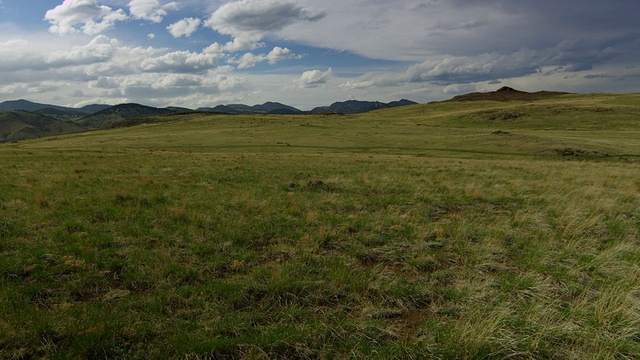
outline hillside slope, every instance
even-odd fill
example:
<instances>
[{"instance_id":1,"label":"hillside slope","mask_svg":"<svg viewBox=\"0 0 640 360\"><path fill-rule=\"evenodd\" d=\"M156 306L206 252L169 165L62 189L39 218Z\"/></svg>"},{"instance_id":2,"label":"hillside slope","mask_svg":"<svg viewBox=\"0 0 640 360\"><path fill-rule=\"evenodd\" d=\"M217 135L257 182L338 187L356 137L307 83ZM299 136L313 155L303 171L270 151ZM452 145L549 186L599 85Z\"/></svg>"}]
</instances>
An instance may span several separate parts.
<instances>
[{"instance_id":1,"label":"hillside slope","mask_svg":"<svg viewBox=\"0 0 640 360\"><path fill-rule=\"evenodd\" d=\"M477 92L456 96L446 101L522 101L532 101L546 99L569 94L571 93L550 91L528 92L520 91L506 86L492 92L481 93Z\"/></svg>"},{"instance_id":2,"label":"hillside slope","mask_svg":"<svg viewBox=\"0 0 640 360\"><path fill-rule=\"evenodd\" d=\"M119 131L93 132L91 136L73 139L74 146L91 148L107 141L112 147L181 148L197 149L201 147L206 151L309 152L393 154L419 156L493 157L498 156L611 160L618 159L640 159L640 127L637 120L640 116L640 95L565 95L531 102L523 101L498 102L493 101L446 102L389 108L371 112L349 115L263 115L259 116L200 113L186 113L136 118L114 123L108 127L130 127ZM145 127L133 126L143 123L154 125ZM103 138L95 144L86 140ZM140 143L137 137L144 137L145 142Z\"/></svg>"},{"instance_id":3,"label":"hillside slope","mask_svg":"<svg viewBox=\"0 0 640 360\"><path fill-rule=\"evenodd\" d=\"M23 111L11 111L9 112L0 112L0 142L11 141L16 141L41 137L79 132L87 130L83 127L73 123L55 119L44 115Z\"/></svg>"},{"instance_id":4,"label":"hillside slope","mask_svg":"<svg viewBox=\"0 0 640 360\"><path fill-rule=\"evenodd\" d=\"M177 110L156 108L132 103L130 104L122 104L111 107L85 117L77 121L80 124L88 128L97 129L108 123L134 118L169 114L176 113Z\"/></svg>"}]
</instances>

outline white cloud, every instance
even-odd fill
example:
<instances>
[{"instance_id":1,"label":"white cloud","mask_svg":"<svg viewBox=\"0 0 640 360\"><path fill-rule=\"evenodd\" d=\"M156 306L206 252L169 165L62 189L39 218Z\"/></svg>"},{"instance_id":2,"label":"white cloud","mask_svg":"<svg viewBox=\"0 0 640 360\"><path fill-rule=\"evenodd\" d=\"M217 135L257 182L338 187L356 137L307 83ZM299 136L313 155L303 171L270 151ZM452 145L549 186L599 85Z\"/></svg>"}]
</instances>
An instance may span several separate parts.
<instances>
[{"instance_id":1,"label":"white cloud","mask_svg":"<svg viewBox=\"0 0 640 360\"><path fill-rule=\"evenodd\" d=\"M236 51L256 48L251 43L257 43L268 34L279 31L295 23L316 21L324 17L325 13L309 7L303 8L293 1L271 0L242 0L225 4L216 10L204 24L221 34L230 35L234 38L234 42L226 44L226 49L231 50L235 44Z\"/></svg>"},{"instance_id":2,"label":"white cloud","mask_svg":"<svg viewBox=\"0 0 640 360\"><path fill-rule=\"evenodd\" d=\"M185 37L189 37L197 30L200 25L202 21L197 18L186 18L172 24L167 27L168 30L174 38L178 38L183 36Z\"/></svg>"},{"instance_id":3,"label":"white cloud","mask_svg":"<svg viewBox=\"0 0 640 360\"><path fill-rule=\"evenodd\" d=\"M266 57L270 64L275 64L278 62L289 59L299 59L303 56L293 54L289 48L283 48L276 46Z\"/></svg>"},{"instance_id":4,"label":"white cloud","mask_svg":"<svg viewBox=\"0 0 640 360\"><path fill-rule=\"evenodd\" d=\"M187 73L191 73L200 72L215 68L220 58L219 54L213 54L197 53L186 51L176 51L157 57L143 60L141 64L141 69L146 72L164 72Z\"/></svg>"},{"instance_id":5,"label":"white cloud","mask_svg":"<svg viewBox=\"0 0 640 360\"><path fill-rule=\"evenodd\" d=\"M290 49L275 46L268 54L255 55L251 53L246 53L238 59L231 59L227 60L228 63L233 64L237 64L237 69L246 69L251 68L257 65L258 63L266 61L273 65L281 61L289 59L299 59L303 56L299 55L293 54Z\"/></svg>"},{"instance_id":6,"label":"white cloud","mask_svg":"<svg viewBox=\"0 0 640 360\"><path fill-rule=\"evenodd\" d=\"M296 84L301 87L315 87L322 84L326 84L328 80L332 75L332 70L330 67L327 71L323 72L319 70L315 70L307 71L302 74L300 78L295 81Z\"/></svg>"},{"instance_id":7,"label":"white cloud","mask_svg":"<svg viewBox=\"0 0 640 360\"><path fill-rule=\"evenodd\" d=\"M105 36L99 35L88 44L84 46L78 46L65 51L57 51L44 56L45 62L53 67L61 67L97 63L109 60L114 54L118 45L118 41L112 40Z\"/></svg>"},{"instance_id":8,"label":"white cloud","mask_svg":"<svg viewBox=\"0 0 640 360\"><path fill-rule=\"evenodd\" d=\"M148 61L162 56L167 53L167 49L148 47L133 47L119 44L115 47L113 56L108 61L98 62L82 67L82 72L90 77L107 76L105 75L118 76L130 75L142 72L141 64L145 61Z\"/></svg>"},{"instance_id":9,"label":"white cloud","mask_svg":"<svg viewBox=\"0 0 640 360\"><path fill-rule=\"evenodd\" d=\"M244 93L250 89L250 85L245 78L220 74L210 72L202 75L190 74L171 74L158 76L158 74L139 74L124 76L114 76L102 77L89 83L89 91L99 97L110 97L120 99L125 99L118 102L134 101L159 106L176 105L194 108L200 106L211 106L224 99L240 99L244 97Z\"/></svg>"},{"instance_id":10,"label":"white cloud","mask_svg":"<svg viewBox=\"0 0 640 360\"><path fill-rule=\"evenodd\" d=\"M234 38L233 41L230 41L223 45L216 42L206 48L204 52L212 53L237 52L247 50L254 50L261 47L265 47L265 43L260 42L263 36L254 34L244 34Z\"/></svg>"},{"instance_id":11,"label":"white cloud","mask_svg":"<svg viewBox=\"0 0 640 360\"><path fill-rule=\"evenodd\" d=\"M107 6L101 5L95 0L65 0L62 4L46 12L45 19L51 23L49 31L60 35L64 35L76 33L82 30L85 34L92 35L98 34L113 26L116 22L125 20L128 18L122 9L114 10Z\"/></svg>"},{"instance_id":12,"label":"white cloud","mask_svg":"<svg viewBox=\"0 0 640 360\"><path fill-rule=\"evenodd\" d=\"M456 95L466 93L473 92L477 90L477 86L472 84L451 84L453 85L446 86L442 91L446 94L451 94Z\"/></svg>"},{"instance_id":13,"label":"white cloud","mask_svg":"<svg viewBox=\"0 0 640 360\"><path fill-rule=\"evenodd\" d=\"M107 61L113 57L118 46L117 41L111 40L103 35L99 35L85 45L74 45L62 42L53 42L42 41L38 42L21 39L16 39L0 43L0 51L3 55L0 59L0 69L3 79L8 79L10 73L18 71L40 71L62 69L82 65L90 65ZM67 50L58 50L62 48Z\"/></svg>"},{"instance_id":14,"label":"white cloud","mask_svg":"<svg viewBox=\"0 0 640 360\"><path fill-rule=\"evenodd\" d=\"M148 39L153 39L157 36L153 33L150 33L147 35Z\"/></svg>"},{"instance_id":15,"label":"white cloud","mask_svg":"<svg viewBox=\"0 0 640 360\"><path fill-rule=\"evenodd\" d=\"M176 10L180 7L177 2L171 2L163 5L157 0L131 0L129 4L130 12L134 18L146 20L156 23L159 23L163 21L164 17L168 15L168 10Z\"/></svg>"},{"instance_id":16,"label":"white cloud","mask_svg":"<svg viewBox=\"0 0 640 360\"><path fill-rule=\"evenodd\" d=\"M237 69L246 69L251 68L255 66L260 62L264 60L264 57L259 55L254 55L250 53L246 53L238 59L231 59L226 62L233 64L237 64Z\"/></svg>"},{"instance_id":17,"label":"white cloud","mask_svg":"<svg viewBox=\"0 0 640 360\"><path fill-rule=\"evenodd\" d=\"M158 77L156 81L151 84L151 87L155 89L180 88L201 86L202 82L201 77L193 75L177 74L170 74Z\"/></svg>"}]
</instances>

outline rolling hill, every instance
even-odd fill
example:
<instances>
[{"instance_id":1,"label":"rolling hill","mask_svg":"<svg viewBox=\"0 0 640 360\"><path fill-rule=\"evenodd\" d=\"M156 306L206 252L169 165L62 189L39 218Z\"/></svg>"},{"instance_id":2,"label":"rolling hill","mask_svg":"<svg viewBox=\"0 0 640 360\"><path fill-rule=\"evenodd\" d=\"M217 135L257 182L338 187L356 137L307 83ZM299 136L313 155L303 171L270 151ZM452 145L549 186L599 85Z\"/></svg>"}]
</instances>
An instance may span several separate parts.
<instances>
[{"instance_id":1,"label":"rolling hill","mask_svg":"<svg viewBox=\"0 0 640 360\"><path fill-rule=\"evenodd\" d=\"M13 141L56 135L86 131L86 128L74 123L55 119L44 115L18 110L16 111L0 112L0 142Z\"/></svg>"},{"instance_id":2,"label":"rolling hill","mask_svg":"<svg viewBox=\"0 0 640 360\"><path fill-rule=\"evenodd\" d=\"M55 119L65 121L75 121L87 116L87 113L82 112L78 111L68 110L62 110L54 108L44 108L37 110L33 111L33 112Z\"/></svg>"},{"instance_id":3,"label":"rolling hill","mask_svg":"<svg viewBox=\"0 0 640 360\"><path fill-rule=\"evenodd\" d=\"M78 120L77 122L83 126L90 128L97 129L108 123L134 118L172 114L178 112L182 112L182 110L168 109L164 109L146 106L138 104L131 103L129 104L122 104L113 106Z\"/></svg>"},{"instance_id":4,"label":"rolling hill","mask_svg":"<svg viewBox=\"0 0 640 360\"><path fill-rule=\"evenodd\" d=\"M517 90L510 87L505 86L495 91L483 93L477 92L456 96L446 101L526 101L532 101L545 99L571 94L566 92L545 91L533 92L526 92Z\"/></svg>"}]
</instances>

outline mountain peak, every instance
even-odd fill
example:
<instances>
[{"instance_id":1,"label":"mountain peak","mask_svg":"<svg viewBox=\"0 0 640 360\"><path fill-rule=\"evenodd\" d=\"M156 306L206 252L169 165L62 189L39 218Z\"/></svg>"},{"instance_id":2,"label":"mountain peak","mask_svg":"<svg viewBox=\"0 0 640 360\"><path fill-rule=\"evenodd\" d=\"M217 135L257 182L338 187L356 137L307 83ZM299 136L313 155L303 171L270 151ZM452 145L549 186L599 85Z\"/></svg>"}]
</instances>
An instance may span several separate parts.
<instances>
[{"instance_id":1,"label":"mountain peak","mask_svg":"<svg viewBox=\"0 0 640 360\"><path fill-rule=\"evenodd\" d=\"M504 86L502 87L495 92L522 92L520 91L515 89L507 86Z\"/></svg>"}]
</instances>

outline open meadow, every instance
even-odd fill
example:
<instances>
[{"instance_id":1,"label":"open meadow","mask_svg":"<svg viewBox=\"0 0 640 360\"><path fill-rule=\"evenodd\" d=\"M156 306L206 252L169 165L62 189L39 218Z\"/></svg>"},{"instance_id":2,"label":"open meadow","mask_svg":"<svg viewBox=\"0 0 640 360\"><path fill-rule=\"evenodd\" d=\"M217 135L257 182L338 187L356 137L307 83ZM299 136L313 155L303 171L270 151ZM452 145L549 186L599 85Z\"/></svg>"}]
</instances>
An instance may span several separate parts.
<instances>
[{"instance_id":1,"label":"open meadow","mask_svg":"<svg viewBox=\"0 0 640 360\"><path fill-rule=\"evenodd\" d=\"M353 115L220 115L200 113L157 117L139 125L0 145L0 359L52 358L201 359L333 358L466 359L637 359L640 352L640 95L566 95L536 102L449 102L401 107Z\"/></svg>"}]
</instances>

